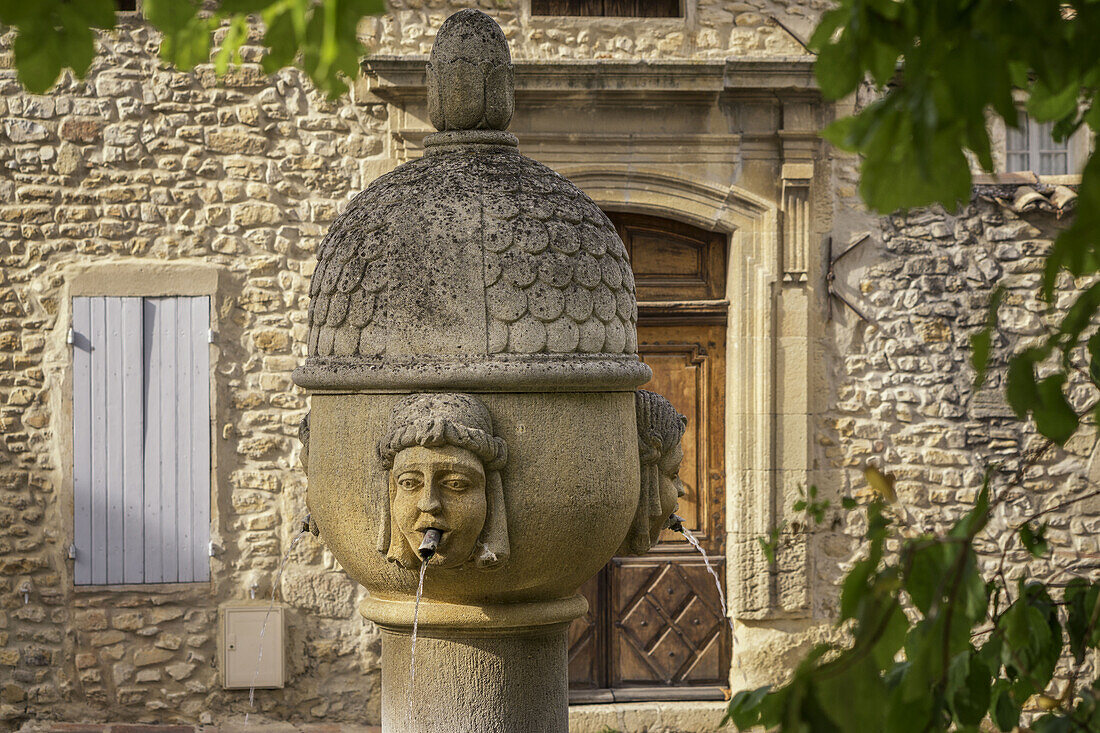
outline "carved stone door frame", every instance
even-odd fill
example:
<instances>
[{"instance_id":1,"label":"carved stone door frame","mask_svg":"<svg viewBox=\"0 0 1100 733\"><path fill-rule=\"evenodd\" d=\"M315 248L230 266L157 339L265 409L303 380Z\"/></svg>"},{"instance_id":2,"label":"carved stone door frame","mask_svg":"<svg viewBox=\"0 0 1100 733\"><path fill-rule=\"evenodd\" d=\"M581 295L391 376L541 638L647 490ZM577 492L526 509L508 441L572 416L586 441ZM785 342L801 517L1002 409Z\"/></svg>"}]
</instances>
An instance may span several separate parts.
<instances>
[{"instance_id":1,"label":"carved stone door frame","mask_svg":"<svg viewBox=\"0 0 1100 733\"><path fill-rule=\"evenodd\" d=\"M727 596L733 618L745 621L809 617L811 610L810 581L811 564L804 530L784 530L776 563L768 563L756 539L782 523L800 488L808 485L811 466L810 429L812 288L807 266L811 263L808 209L813 163L783 164L783 202L774 202L735 187L726 188L654 171L562 166L557 169L584 190L601 208L671 218L730 235L726 284L727 308L726 425L726 520ZM730 679L733 689L744 689L744 681Z\"/></svg>"}]
</instances>

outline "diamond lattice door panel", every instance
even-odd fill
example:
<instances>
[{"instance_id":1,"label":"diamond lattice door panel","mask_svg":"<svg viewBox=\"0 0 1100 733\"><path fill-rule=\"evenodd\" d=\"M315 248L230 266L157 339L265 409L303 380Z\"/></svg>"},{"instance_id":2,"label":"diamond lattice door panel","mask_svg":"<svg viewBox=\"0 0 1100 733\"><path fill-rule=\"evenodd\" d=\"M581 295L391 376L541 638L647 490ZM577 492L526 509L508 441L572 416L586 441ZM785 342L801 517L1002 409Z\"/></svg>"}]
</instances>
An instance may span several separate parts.
<instances>
[{"instance_id":1,"label":"diamond lattice door panel","mask_svg":"<svg viewBox=\"0 0 1100 733\"><path fill-rule=\"evenodd\" d=\"M726 686L729 663L728 635L716 586L702 562L676 558L661 560L618 558L612 562L612 605L616 619L611 640L612 657L614 661L612 686L618 688L629 686ZM721 570L721 559L717 559L717 567Z\"/></svg>"}]
</instances>

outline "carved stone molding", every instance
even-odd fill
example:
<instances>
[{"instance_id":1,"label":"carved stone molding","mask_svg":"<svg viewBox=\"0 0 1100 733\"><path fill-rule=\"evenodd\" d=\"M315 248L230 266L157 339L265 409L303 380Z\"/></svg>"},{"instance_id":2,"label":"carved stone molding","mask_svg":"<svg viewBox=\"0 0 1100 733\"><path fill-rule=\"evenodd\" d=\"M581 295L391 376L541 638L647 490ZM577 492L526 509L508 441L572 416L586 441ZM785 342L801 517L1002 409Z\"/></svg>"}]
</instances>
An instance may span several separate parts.
<instances>
[{"instance_id":1,"label":"carved stone molding","mask_svg":"<svg viewBox=\"0 0 1100 733\"><path fill-rule=\"evenodd\" d=\"M808 268L807 268L812 217L810 195L810 189L813 176L813 167L812 163L788 163L783 165L782 175L783 181L782 198L783 220L783 282L806 283Z\"/></svg>"}]
</instances>

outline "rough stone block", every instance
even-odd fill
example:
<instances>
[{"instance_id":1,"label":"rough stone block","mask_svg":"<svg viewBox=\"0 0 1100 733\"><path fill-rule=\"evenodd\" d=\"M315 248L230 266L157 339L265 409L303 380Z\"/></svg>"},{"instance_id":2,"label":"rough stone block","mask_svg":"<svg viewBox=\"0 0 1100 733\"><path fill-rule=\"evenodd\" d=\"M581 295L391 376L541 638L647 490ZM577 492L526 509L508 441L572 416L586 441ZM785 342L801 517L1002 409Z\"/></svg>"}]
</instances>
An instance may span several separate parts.
<instances>
[{"instance_id":1,"label":"rough stone block","mask_svg":"<svg viewBox=\"0 0 1100 733\"><path fill-rule=\"evenodd\" d=\"M130 612L116 613L111 620L111 624L114 628L127 631L135 631L142 628L145 624L142 614L136 611L128 611Z\"/></svg>"},{"instance_id":2,"label":"rough stone block","mask_svg":"<svg viewBox=\"0 0 1100 733\"><path fill-rule=\"evenodd\" d=\"M93 631L104 630L108 628L108 622L106 612L101 609L92 609L76 613L74 623L77 629L85 631Z\"/></svg>"},{"instance_id":3,"label":"rough stone block","mask_svg":"<svg viewBox=\"0 0 1100 733\"><path fill-rule=\"evenodd\" d=\"M115 630L109 631L105 631L93 633L90 638L89 643L95 647L107 646L112 644L116 644L127 637L123 632Z\"/></svg>"},{"instance_id":4,"label":"rough stone block","mask_svg":"<svg viewBox=\"0 0 1100 733\"><path fill-rule=\"evenodd\" d=\"M267 139L259 135L243 130L230 128L210 131L206 136L207 147L217 152L229 154L256 155L263 153L267 145Z\"/></svg>"},{"instance_id":5,"label":"rough stone block","mask_svg":"<svg viewBox=\"0 0 1100 733\"><path fill-rule=\"evenodd\" d=\"M140 667L163 663L173 658L174 654L168 650L154 648L152 649L141 649L135 652L133 660L135 666Z\"/></svg>"},{"instance_id":6,"label":"rough stone block","mask_svg":"<svg viewBox=\"0 0 1100 733\"><path fill-rule=\"evenodd\" d=\"M4 131L11 141L15 143L21 143L36 142L44 140L50 135L49 130L42 124L28 120L15 119L4 122Z\"/></svg>"}]
</instances>

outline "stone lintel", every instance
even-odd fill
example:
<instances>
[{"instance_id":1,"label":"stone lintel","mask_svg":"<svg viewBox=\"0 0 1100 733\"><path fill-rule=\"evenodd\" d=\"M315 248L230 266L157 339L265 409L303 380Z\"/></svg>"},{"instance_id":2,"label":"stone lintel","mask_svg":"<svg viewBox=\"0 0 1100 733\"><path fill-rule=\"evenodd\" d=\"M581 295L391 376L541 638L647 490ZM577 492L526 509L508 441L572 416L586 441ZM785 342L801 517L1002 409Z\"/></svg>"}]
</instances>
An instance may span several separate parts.
<instances>
[{"instance_id":1,"label":"stone lintel","mask_svg":"<svg viewBox=\"0 0 1100 733\"><path fill-rule=\"evenodd\" d=\"M72 296L167 296L178 295L185 296L212 295L216 293L220 274L225 272L224 268L204 262L188 261L158 261L145 258L131 258L70 265L63 271Z\"/></svg>"},{"instance_id":2,"label":"stone lintel","mask_svg":"<svg viewBox=\"0 0 1100 733\"><path fill-rule=\"evenodd\" d=\"M514 61L517 96L532 98L546 92L560 98L561 93L570 91L599 92L619 96L641 93L661 93L710 101L719 94L786 91L820 96L813 74L813 57L792 57L775 59L751 59L700 61L629 61L607 60ZM422 100L426 86L425 57L372 56L364 59L361 65L370 92L387 101Z\"/></svg>"}]
</instances>

